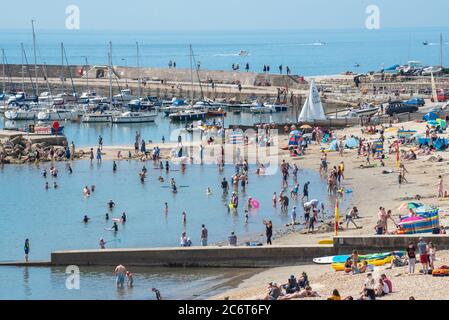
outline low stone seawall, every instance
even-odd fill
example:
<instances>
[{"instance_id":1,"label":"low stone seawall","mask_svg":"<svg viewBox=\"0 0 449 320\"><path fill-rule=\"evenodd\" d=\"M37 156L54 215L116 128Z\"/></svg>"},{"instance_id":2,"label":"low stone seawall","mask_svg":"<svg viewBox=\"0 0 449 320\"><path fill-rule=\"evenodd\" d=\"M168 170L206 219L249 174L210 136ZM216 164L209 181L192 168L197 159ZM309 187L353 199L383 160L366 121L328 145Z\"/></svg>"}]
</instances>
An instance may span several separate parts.
<instances>
[{"instance_id":1,"label":"low stone seawall","mask_svg":"<svg viewBox=\"0 0 449 320\"><path fill-rule=\"evenodd\" d=\"M101 265L110 266L120 264L136 266L167 267L233 267L238 268L253 267L274 267L310 263L314 257L332 255L334 250L332 245L311 247L303 246L274 246L252 247L205 247L181 248L127 249L93 250L89 250L58 252L52 252L51 257L52 265Z\"/></svg>"},{"instance_id":2,"label":"low stone seawall","mask_svg":"<svg viewBox=\"0 0 449 320\"><path fill-rule=\"evenodd\" d=\"M207 247L173 248L128 249L59 251L51 253L51 266L82 265L112 266L120 264L131 266L166 267L207 267L258 268L274 267L307 264L311 264L314 258L326 256L349 254L356 248L361 254L382 252L405 249L410 241L416 244L419 240L419 235L411 236L346 236L334 238L334 245L294 246L231 247ZM449 250L449 236L433 235L422 235L425 241L434 243L439 250Z\"/></svg>"}]
</instances>

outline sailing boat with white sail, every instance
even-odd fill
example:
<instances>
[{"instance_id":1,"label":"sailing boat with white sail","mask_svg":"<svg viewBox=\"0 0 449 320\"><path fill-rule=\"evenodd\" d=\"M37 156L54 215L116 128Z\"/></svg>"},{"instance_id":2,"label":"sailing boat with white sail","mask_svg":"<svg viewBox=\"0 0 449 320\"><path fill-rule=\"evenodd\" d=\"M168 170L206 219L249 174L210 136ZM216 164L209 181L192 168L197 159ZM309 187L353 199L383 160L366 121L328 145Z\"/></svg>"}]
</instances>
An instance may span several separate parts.
<instances>
[{"instance_id":1,"label":"sailing boat with white sail","mask_svg":"<svg viewBox=\"0 0 449 320\"><path fill-rule=\"evenodd\" d=\"M326 118L324 110L319 93L314 80L312 80L309 93L298 119L298 122L305 123L309 122L313 122L317 120L326 120Z\"/></svg>"}]
</instances>

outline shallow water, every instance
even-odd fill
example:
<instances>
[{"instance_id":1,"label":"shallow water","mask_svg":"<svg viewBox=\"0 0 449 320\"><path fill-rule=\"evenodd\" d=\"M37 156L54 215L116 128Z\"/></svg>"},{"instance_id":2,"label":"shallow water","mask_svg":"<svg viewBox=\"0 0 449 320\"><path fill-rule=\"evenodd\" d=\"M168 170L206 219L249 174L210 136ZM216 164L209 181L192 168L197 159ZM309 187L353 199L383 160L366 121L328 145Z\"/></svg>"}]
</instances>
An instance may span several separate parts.
<instances>
[{"instance_id":1,"label":"shallow water","mask_svg":"<svg viewBox=\"0 0 449 320\"><path fill-rule=\"evenodd\" d=\"M95 146L98 142L98 136L101 134L104 140L104 145L130 145L134 144L135 132L139 131L143 139L156 142L160 142L163 136L169 142L171 131L185 127L185 123L172 122L160 112L155 123L121 124L89 123L82 123L62 122L60 126L64 126L64 132L69 142L73 141L77 147ZM292 119L288 112L282 112L270 114L255 115L247 113L236 114L229 112L225 120L225 126L234 125L252 125L256 123L273 121L282 123ZM20 121L14 122L5 120L0 117L0 129L5 127L24 128L34 122ZM206 123L212 123L214 119L208 119ZM216 121L222 120L222 118L217 118ZM177 140L177 134L173 138Z\"/></svg>"},{"instance_id":2,"label":"shallow water","mask_svg":"<svg viewBox=\"0 0 449 320\"><path fill-rule=\"evenodd\" d=\"M50 164L40 165L7 165L0 167L0 191L2 202L0 214L3 224L0 236L0 260L19 260L23 258L23 240L29 237L31 244L31 259L48 259L51 251L60 250L97 248L99 239L103 238L108 241L107 248L178 246L180 236L184 229L195 245L199 245L201 225L205 224L209 231L209 243L226 240L231 231L235 231L240 239L264 232L263 219L272 219L276 230L290 221L289 215L272 206L272 194L281 190L281 178L279 172L273 176L257 176L254 172L256 167L250 167L249 185L243 193L240 189L240 205L237 213L229 212L227 206L230 198L221 195L220 182L223 177L230 178L234 173L234 166L226 166L224 173L219 175L215 165L190 165L184 175L175 165L169 174L153 168L152 162L147 163L148 177L144 185L140 181L138 175L142 166L141 162L122 161L118 163L118 172L112 173L112 162L106 160L101 164L92 164L88 161L80 161L72 163L73 175L68 174L65 163L57 163L60 172L57 181L59 188L53 189L53 178L44 179L40 172L45 168L49 169ZM333 202L329 201L326 186L320 179L318 174L309 170L300 170L299 181L301 185L306 181L311 181L310 197L324 201L327 209L332 212ZM108 199L113 199L116 205L111 216L118 218L125 210L129 221L120 226L117 234L104 230L111 227L113 222L105 220ZM244 224L243 206L249 196L260 201L261 208L251 211L248 225ZM165 187L172 176L179 186L189 186L180 189L176 195ZM96 185L96 190L89 199L82 196L82 188L86 185ZM185 210L187 214L187 226L183 226L181 213ZM87 224L81 222L85 214L93 219ZM166 216L163 211L164 202L168 202L169 212ZM214 192L212 196L206 196L206 190L209 185ZM164 176L166 182L162 184L157 181L159 175ZM45 191L44 182L49 181L50 189ZM295 202L290 201L290 210ZM298 218L303 215L299 209Z\"/></svg>"},{"instance_id":3,"label":"shallow water","mask_svg":"<svg viewBox=\"0 0 449 320\"><path fill-rule=\"evenodd\" d=\"M163 300L184 299L203 299L219 293L236 285L238 281L233 279L250 276L255 270L241 269L210 269L146 268L138 267L130 269L134 276L134 288L116 289L114 273L114 268L94 267L80 267L80 274L79 289L67 289L66 282L69 275L64 268L55 268L1 267L0 271L7 275L2 281L0 293L0 300L103 300L113 299L118 300L156 300L155 294L150 290L154 287L160 289Z\"/></svg>"}]
</instances>

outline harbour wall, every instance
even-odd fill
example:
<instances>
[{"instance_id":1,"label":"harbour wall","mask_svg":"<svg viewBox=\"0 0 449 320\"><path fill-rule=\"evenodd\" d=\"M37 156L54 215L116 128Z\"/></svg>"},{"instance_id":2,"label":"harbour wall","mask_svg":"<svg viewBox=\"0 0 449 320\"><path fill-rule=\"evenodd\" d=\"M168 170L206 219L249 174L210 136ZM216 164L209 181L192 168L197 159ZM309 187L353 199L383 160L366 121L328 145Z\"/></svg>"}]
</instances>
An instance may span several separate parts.
<instances>
[{"instance_id":1,"label":"harbour wall","mask_svg":"<svg viewBox=\"0 0 449 320\"><path fill-rule=\"evenodd\" d=\"M167 267L273 267L306 264L310 264L317 257L350 254L354 248L361 253L371 253L396 250L404 250L410 241L417 243L420 236L353 236L334 237L334 245L298 246L227 247L162 248L140 249L79 250L73 251L59 251L51 253L51 265L94 265L111 266L121 264L132 266ZM432 241L439 250L449 250L449 236L427 235L423 237L427 242Z\"/></svg>"},{"instance_id":2,"label":"harbour wall","mask_svg":"<svg viewBox=\"0 0 449 320\"><path fill-rule=\"evenodd\" d=\"M204 70L195 71L191 73L190 69L158 68L141 68L139 77L139 69L134 67L114 66L112 76L114 81L119 80L123 82L141 79L146 81L183 83L198 82L198 78L204 83L212 83L224 85L234 85L266 87L289 87L297 89L303 88L307 89L308 85L301 76L293 75L286 75L237 71L226 71ZM49 65L43 66L37 65L38 80L44 80L44 74L48 78L85 79L88 77L92 80L97 79L109 79L109 71L108 67L103 65L91 66L73 65L61 67L60 65ZM34 65L25 66L14 64L6 65L6 73L8 77L17 78L23 78L28 81L35 78L35 70Z\"/></svg>"}]
</instances>

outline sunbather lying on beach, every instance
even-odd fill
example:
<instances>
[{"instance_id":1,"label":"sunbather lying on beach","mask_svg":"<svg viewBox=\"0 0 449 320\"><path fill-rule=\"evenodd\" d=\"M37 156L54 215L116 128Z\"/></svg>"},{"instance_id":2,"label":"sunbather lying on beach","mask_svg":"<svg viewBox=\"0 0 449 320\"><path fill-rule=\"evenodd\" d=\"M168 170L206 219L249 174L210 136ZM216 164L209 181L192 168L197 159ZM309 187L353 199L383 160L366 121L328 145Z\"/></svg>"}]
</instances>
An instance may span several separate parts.
<instances>
[{"instance_id":1,"label":"sunbather lying on beach","mask_svg":"<svg viewBox=\"0 0 449 320\"><path fill-rule=\"evenodd\" d=\"M320 297L320 296L315 290L314 292L310 286L308 287L306 287L306 289L304 291L286 295L279 298L279 300L286 300L297 299L315 297Z\"/></svg>"}]
</instances>

